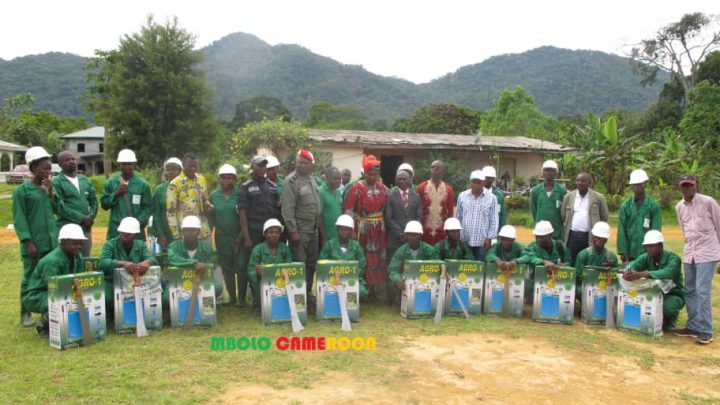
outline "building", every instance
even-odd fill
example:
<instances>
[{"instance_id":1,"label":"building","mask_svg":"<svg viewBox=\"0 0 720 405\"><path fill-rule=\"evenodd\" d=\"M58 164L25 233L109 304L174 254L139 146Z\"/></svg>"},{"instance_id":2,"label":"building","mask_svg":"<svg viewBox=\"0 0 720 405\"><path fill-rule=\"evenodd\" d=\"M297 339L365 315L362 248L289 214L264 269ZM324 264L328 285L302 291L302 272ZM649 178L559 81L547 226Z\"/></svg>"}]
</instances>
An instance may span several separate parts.
<instances>
[{"instance_id":1,"label":"building","mask_svg":"<svg viewBox=\"0 0 720 405\"><path fill-rule=\"evenodd\" d=\"M62 137L65 143L64 149L72 152L76 154L78 158L78 171L88 176L98 175L104 173L103 163L104 151L104 141L105 131L104 127L97 126L66 135Z\"/></svg>"},{"instance_id":2,"label":"building","mask_svg":"<svg viewBox=\"0 0 720 405\"><path fill-rule=\"evenodd\" d=\"M15 165L14 162L14 157L15 153L24 153L27 149L26 147L8 142L0 140L0 162L7 156L8 171L12 171Z\"/></svg>"}]
</instances>

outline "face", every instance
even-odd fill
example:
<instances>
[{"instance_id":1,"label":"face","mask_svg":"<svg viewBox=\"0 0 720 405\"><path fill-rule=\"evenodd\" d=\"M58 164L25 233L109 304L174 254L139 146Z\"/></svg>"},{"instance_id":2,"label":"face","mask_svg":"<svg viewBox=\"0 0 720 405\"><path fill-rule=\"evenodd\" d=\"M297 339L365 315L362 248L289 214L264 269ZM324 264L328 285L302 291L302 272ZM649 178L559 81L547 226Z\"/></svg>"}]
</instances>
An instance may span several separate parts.
<instances>
[{"instance_id":1,"label":"face","mask_svg":"<svg viewBox=\"0 0 720 405\"><path fill-rule=\"evenodd\" d=\"M435 161L431 164L430 175L431 175L431 179L436 180L440 180L443 178L445 171L446 166L445 166L444 162L440 161Z\"/></svg>"},{"instance_id":2,"label":"face","mask_svg":"<svg viewBox=\"0 0 720 405\"><path fill-rule=\"evenodd\" d=\"M495 178L493 177L486 177L484 183L484 187L487 188L491 188L493 185L495 181Z\"/></svg>"},{"instance_id":3,"label":"face","mask_svg":"<svg viewBox=\"0 0 720 405\"><path fill-rule=\"evenodd\" d=\"M264 177L266 172L266 163L262 163L258 164L255 164L251 166L253 177Z\"/></svg>"},{"instance_id":4,"label":"face","mask_svg":"<svg viewBox=\"0 0 720 405\"><path fill-rule=\"evenodd\" d=\"M198 168L198 161L187 158L183 161L183 165L185 174L189 177L193 177L197 172Z\"/></svg>"},{"instance_id":5,"label":"face","mask_svg":"<svg viewBox=\"0 0 720 405\"><path fill-rule=\"evenodd\" d=\"M445 233L448 239L449 240L455 242L459 241L460 237L460 230L446 230Z\"/></svg>"},{"instance_id":6,"label":"face","mask_svg":"<svg viewBox=\"0 0 720 405\"><path fill-rule=\"evenodd\" d=\"M344 171L342 174L342 182L344 183L348 183L351 179L351 173L348 171Z\"/></svg>"},{"instance_id":7,"label":"face","mask_svg":"<svg viewBox=\"0 0 720 405\"><path fill-rule=\"evenodd\" d=\"M234 184L235 182L236 176L231 174L223 174L221 175L220 176L220 185L223 190L230 190Z\"/></svg>"},{"instance_id":8,"label":"face","mask_svg":"<svg viewBox=\"0 0 720 405\"><path fill-rule=\"evenodd\" d=\"M680 186L680 190L684 198L691 198L696 194L697 190L697 186L694 184L685 183Z\"/></svg>"},{"instance_id":9,"label":"face","mask_svg":"<svg viewBox=\"0 0 720 405\"><path fill-rule=\"evenodd\" d=\"M473 194L477 194L481 193L484 187L484 185L483 181L475 179L474 178L471 182L471 189Z\"/></svg>"},{"instance_id":10,"label":"face","mask_svg":"<svg viewBox=\"0 0 720 405\"><path fill-rule=\"evenodd\" d=\"M659 257L662 253L663 251L663 247L662 243L658 243L656 244L644 245L645 250L649 256L655 258Z\"/></svg>"},{"instance_id":11,"label":"face","mask_svg":"<svg viewBox=\"0 0 720 405\"><path fill-rule=\"evenodd\" d=\"M346 227L342 226L336 226L337 230L340 240L346 241L347 240L351 237L353 232L353 228Z\"/></svg>"},{"instance_id":12,"label":"face","mask_svg":"<svg viewBox=\"0 0 720 405\"><path fill-rule=\"evenodd\" d=\"M63 172L70 173L74 173L77 167L76 162L76 157L72 154L67 153L62 155L58 162Z\"/></svg>"},{"instance_id":13,"label":"face","mask_svg":"<svg viewBox=\"0 0 720 405\"><path fill-rule=\"evenodd\" d=\"M592 238L592 244L595 249L599 251L603 249L607 241L607 239L598 237L593 235Z\"/></svg>"},{"instance_id":14,"label":"face","mask_svg":"<svg viewBox=\"0 0 720 405\"><path fill-rule=\"evenodd\" d=\"M633 193L637 196L641 196L645 194L646 184L647 183L642 183L640 184L635 184L631 186Z\"/></svg>"},{"instance_id":15,"label":"face","mask_svg":"<svg viewBox=\"0 0 720 405\"><path fill-rule=\"evenodd\" d=\"M265 239L271 244L277 244L280 238L281 232L280 228L278 227L272 227L268 229L267 229L264 234Z\"/></svg>"},{"instance_id":16,"label":"face","mask_svg":"<svg viewBox=\"0 0 720 405\"><path fill-rule=\"evenodd\" d=\"M588 189L590 185L590 178L586 174L580 173L576 179L576 187L578 191L582 194L584 194Z\"/></svg>"},{"instance_id":17,"label":"face","mask_svg":"<svg viewBox=\"0 0 720 405\"><path fill-rule=\"evenodd\" d=\"M413 233L405 233L406 238L409 245L413 248L417 248L419 245L422 236L421 234Z\"/></svg>"},{"instance_id":18,"label":"face","mask_svg":"<svg viewBox=\"0 0 720 405\"><path fill-rule=\"evenodd\" d=\"M124 245L127 246L133 243L133 241L135 238L135 234L129 233L119 232L119 236Z\"/></svg>"},{"instance_id":19,"label":"face","mask_svg":"<svg viewBox=\"0 0 720 405\"><path fill-rule=\"evenodd\" d=\"M298 172L302 175L308 175L312 171L313 163L304 157L298 156L296 159L295 163L295 167Z\"/></svg>"},{"instance_id":20,"label":"face","mask_svg":"<svg viewBox=\"0 0 720 405\"><path fill-rule=\"evenodd\" d=\"M77 255L82 249L82 245L83 241L80 240L65 239L61 241L61 248L66 254L73 255Z\"/></svg>"},{"instance_id":21,"label":"face","mask_svg":"<svg viewBox=\"0 0 720 405\"><path fill-rule=\"evenodd\" d=\"M184 228L186 229L182 229L183 238L185 242L195 243L197 240L200 234L200 229L194 228Z\"/></svg>"},{"instance_id":22,"label":"face","mask_svg":"<svg viewBox=\"0 0 720 405\"><path fill-rule=\"evenodd\" d=\"M134 163L120 163L120 170L122 175L127 176L131 176L134 172Z\"/></svg>"},{"instance_id":23,"label":"face","mask_svg":"<svg viewBox=\"0 0 720 405\"><path fill-rule=\"evenodd\" d=\"M51 163L49 159L43 159L35 164L33 167L33 173L36 179L41 181L49 178L51 174L52 167Z\"/></svg>"},{"instance_id":24,"label":"face","mask_svg":"<svg viewBox=\"0 0 720 405\"><path fill-rule=\"evenodd\" d=\"M333 190L337 188L340 184L341 180L341 176L339 172L335 171L330 175L328 177L327 175L325 180L327 185L329 189Z\"/></svg>"},{"instance_id":25,"label":"face","mask_svg":"<svg viewBox=\"0 0 720 405\"><path fill-rule=\"evenodd\" d=\"M500 236L502 237L499 237L499 242L503 250L507 251L511 250L514 242L514 239Z\"/></svg>"},{"instance_id":26,"label":"face","mask_svg":"<svg viewBox=\"0 0 720 405\"><path fill-rule=\"evenodd\" d=\"M180 172L180 168L178 166L174 165L169 165L165 170L165 177L167 181L171 181L178 176Z\"/></svg>"},{"instance_id":27,"label":"face","mask_svg":"<svg viewBox=\"0 0 720 405\"><path fill-rule=\"evenodd\" d=\"M408 174L404 172L399 172L401 173L396 174L395 182L397 187L402 190L406 190L408 187L410 183L410 178Z\"/></svg>"},{"instance_id":28,"label":"face","mask_svg":"<svg viewBox=\"0 0 720 405\"><path fill-rule=\"evenodd\" d=\"M536 234L535 239L538 245L542 247L548 249L551 245L551 234L546 235L538 236Z\"/></svg>"},{"instance_id":29,"label":"face","mask_svg":"<svg viewBox=\"0 0 720 405\"><path fill-rule=\"evenodd\" d=\"M553 181L556 177L557 173L554 169L548 168L544 168L542 174L543 172L543 178L548 181Z\"/></svg>"},{"instance_id":30,"label":"face","mask_svg":"<svg viewBox=\"0 0 720 405\"><path fill-rule=\"evenodd\" d=\"M375 169L373 169L365 172L365 179L367 183L372 185L372 184L376 183L379 177L379 170Z\"/></svg>"},{"instance_id":31,"label":"face","mask_svg":"<svg viewBox=\"0 0 720 405\"><path fill-rule=\"evenodd\" d=\"M271 180L274 181L278 180L277 179L278 173L278 167L276 166L277 167L267 168L266 169L266 177Z\"/></svg>"}]
</instances>

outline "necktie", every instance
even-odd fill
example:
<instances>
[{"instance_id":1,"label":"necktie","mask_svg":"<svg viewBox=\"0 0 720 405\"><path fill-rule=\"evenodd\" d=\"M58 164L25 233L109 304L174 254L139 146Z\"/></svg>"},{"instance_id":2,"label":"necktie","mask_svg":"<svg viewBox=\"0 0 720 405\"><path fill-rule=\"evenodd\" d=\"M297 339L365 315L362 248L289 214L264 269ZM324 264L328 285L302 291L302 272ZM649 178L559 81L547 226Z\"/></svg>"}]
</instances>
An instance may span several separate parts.
<instances>
[{"instance_id":1,"label":"necktie","mask_svg":"<svg viewBox=\"0 0 720 405\"><path fill-rule=\"evenodd\" d=\"M408 198L407 191L401 191L401 195L403 206L406 210L408 207Z\"/></svg>"}]
</instances>

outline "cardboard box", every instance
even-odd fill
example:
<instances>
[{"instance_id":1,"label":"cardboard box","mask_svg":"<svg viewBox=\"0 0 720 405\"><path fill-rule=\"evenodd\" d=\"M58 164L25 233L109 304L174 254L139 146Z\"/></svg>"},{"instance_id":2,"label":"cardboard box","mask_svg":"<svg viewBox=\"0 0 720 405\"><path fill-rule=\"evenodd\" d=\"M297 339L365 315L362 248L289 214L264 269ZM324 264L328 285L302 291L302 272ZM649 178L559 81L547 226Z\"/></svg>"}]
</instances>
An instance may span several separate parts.
<instances>
[{"instance_id":1,"label":"cardboard box","mask_svg":"<svg viewBox=\"0 0 720 405\"><path fill-rule=\"evenodd\" d=\"M190 305L193 284L196 274L195 270L173 267L168 268L168 281L167 286L169 294L169 303L171 326L176 327L184 326ZM213 273L214 269L208 269L202 277L198 291L198 297L195 303L195 309L194 316L192 321L194 326L207 327L213 327L216 323L216 312L215 289L213 278Z\"/></svg>"},{"instance_id":2,"label":"cardboard box","mask_svg":"<svg viewBox=\"0 0 720 405\"><path fill-rule=\"evenodd\" d=\"M102 272L88 272L76 274L51 277L48 283L49 342L51 347L61 350L82 345L82 331L79 307L77 303L73 280L79 278L86 312L84 316L88 319L88 324L93 342L103 340L107 334L105 310L104 277Z\"/></svg>"},{"instance_id":3,"label":"cardboard box","mask_svg":"<svg viewBox=\"0 0 720 405\"><path fill-rule=\"evenodd\" d=\"M405 290L402 292L400 314L407 319L429 318L434 316L437 308L437 304L440 293L440 276L442 272L442 268L446 265L444 261L434 260L421 261L417 260L406 260L404 263L404 271L403 276L405 280Z\"/></svg>"},{"instance_id":4,"label":"cardboard box","mask_svg":"<svg viewBox=\"0 0 720 405\"><path fill-rule=\"evenodd\" d=\"M287 270L290 282L293 287L294 293L294 300L300 321L304 326L307 322L307 294L305 264L300 262L292 262L294 263L271 264L266 264L262 266L261 288L261 308L263 324L266 325L291 323L291 318L290 305L285 286L284 270Z\"/></svg>"},{"instance_id":5,"label":"cardboard box","mask_svg":"<svg viewBox=\"0 0 720 405\"><path fill-rule=\"evenodd\" d=\"M619 290L618 299L618 312L616 324L619 330L636 333L649 336L662 336L663 312L663 293L661 289L656 287L639 290L632 289L626 290Z\"/></svg>"},{"instance_id":6,"label":"cardboard box","mask_svg":"<svg viewBox=\"0 0 720 405\"><path fill-rule=\"evenodd\" d=\"M505 287L505 274L498 268L496 263L487 263L485 267L485 276L484 297L483 314L501 315L504 311ZM509 272L509 289L508 314L513 317L522 318L524 305L525 287L525 280L526 266L520 265Z\"/></svg>"},{"instance_id":7,"label":"cardboard box","mask_svg":"<svg viewBox=\"0 0 720 405\"><path fill-rule=\"evenodd\" d=\"M448 289L446 293L445 310L447 314L454 315L464 315L460 303L461 302L470 315L480 314L482 310L482 294L484 287L484 272L485 264L479 261L461 260L446 260L446 271L449 277L448 284ZM454 287L460 297L460 301L452 292L452 287Z\"/></svg>"},{"instance_id":8,"label":"cardboard box","mask_svg":"<svg viewBox=\"0 0 720 405\"><path fill-rule=\"evenodd\" d=\"M116 268L114 274L114 311L115 329L118 334L135 333L137 318L135 294L133 277L122 268ZM140 291L145 325L147 330L162 330L162 294L161 279L162 275L160 266L152 266L140 280Z\"/></svg>"},{"instance_id":9,"label":"cardboard box","mask_svg":"<svg viewBox=\"0 0 720 405\"><path fill-rule=\"evenodd\" d=\"M359 322L359 270L357 261L345 261L322 260L318 261L315 275L316 279L316 318L321 321L334 320L341 320L339 296L337 291L337 287L340 283L344 287L346 294L346 307L350 321L355 322ZM336 277L339 273L339 279Z\"/></svg>"},{"instance_id":10,"label":"cardboard box","mask_svg":"<svg viewBox=\"0 0 720 405\"><path fill-rule=\"evenodd\" d=\"M570 267L561 267L555 271L553 276L549 276L547 271L544 266L535 266L533 313L533 320L537 322L572 324L574 318L576 279L576 272L574 268Z\"/></svg>"},{"instance_id":11,"label":"cardboard box","mask_svg":"<svg viewBox=\"0 0 720 405\"><path fill-rule=\"evenodd\" d=\"M616 270L614 269L609 271L585 267L582 285L581 312L581 320L587 324L598 324L605 325L607 313L607 299L606 292L608 271L612 274L611 295L615 316L617 319L617 298L619 287Z\"/></svg>"}]
</instances>

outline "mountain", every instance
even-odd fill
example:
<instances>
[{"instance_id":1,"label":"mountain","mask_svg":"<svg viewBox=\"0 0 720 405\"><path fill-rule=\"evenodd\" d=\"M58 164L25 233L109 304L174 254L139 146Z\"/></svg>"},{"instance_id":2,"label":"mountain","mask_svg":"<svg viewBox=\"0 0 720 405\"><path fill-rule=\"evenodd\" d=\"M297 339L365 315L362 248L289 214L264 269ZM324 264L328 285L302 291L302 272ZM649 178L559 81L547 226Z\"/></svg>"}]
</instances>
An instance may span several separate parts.
<instances>
[{"instance_id":1,"label":"mountain","mask_svg":"<svg viewBox=\"0 0 720 405\"><path fill-rule=\"evenodd\" d=\"M278 97L300 120L306 115L309 107L319 101L350 104L361 109L372 119L386 119L389 123L430 102L452 102L479 110L486 110L504 89L521 85L533 95L540 109L554 115L601 113L610 108L623 107L633 110L643 110L656 101L662 84L668 79L663 76L656 86L647 88L640 85L640 78L632 73L628 59L596 51L581 51L544 47L518 54L511 54L492 57L481 63L470 65L425 84L418 85L405 80L376 75L356 65L345 65L297 45L271 45L250 34L236 33L222 38L203 49L206 55L203 65L208 81L215 89L218 116L226 120L232 119L235 104L245 98L260 94ZM87 58L58 52L17 58L10 61L0 60L0 100L24 92L32 92L36 99L35 109L51 111L62 116L83 115L82 98L85 90L84 67Z\"/></svg>"}]
</instances>

